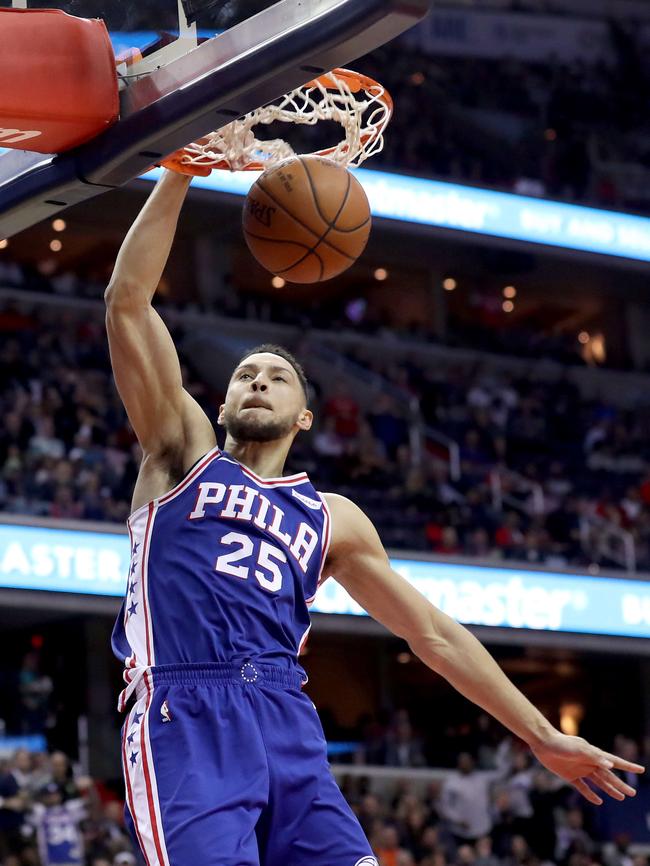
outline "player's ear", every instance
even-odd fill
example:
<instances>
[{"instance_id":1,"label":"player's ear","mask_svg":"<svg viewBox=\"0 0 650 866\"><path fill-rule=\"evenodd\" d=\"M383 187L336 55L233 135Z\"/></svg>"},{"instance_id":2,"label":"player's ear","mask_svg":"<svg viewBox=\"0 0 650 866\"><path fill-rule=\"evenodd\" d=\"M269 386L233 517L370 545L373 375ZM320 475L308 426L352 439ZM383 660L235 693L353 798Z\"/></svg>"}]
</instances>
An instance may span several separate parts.
<instances>
[{"instance_id":1,"label":"player's ear","mask_svg":"<svg viewBox=\"0 0 650 866\"><path fill-rule=\"evenodd\" d=\"M225 417L225 404L221 404L219 408L219 412L217 421L218 425L223 426L224 426L225 422L224 415Z\"/></svg>"},{"instance_id":2,"label":"player's ear","mask_svg":"<svg viewBox=\"0 0 650 866\"><path fill-rule=\"evenodd\" d=\"M300 430L306 431L311 429L313 421L313 414L310 410L306 409L301 412L298 418L297 423Z\"/></svg>"}]
</instances>

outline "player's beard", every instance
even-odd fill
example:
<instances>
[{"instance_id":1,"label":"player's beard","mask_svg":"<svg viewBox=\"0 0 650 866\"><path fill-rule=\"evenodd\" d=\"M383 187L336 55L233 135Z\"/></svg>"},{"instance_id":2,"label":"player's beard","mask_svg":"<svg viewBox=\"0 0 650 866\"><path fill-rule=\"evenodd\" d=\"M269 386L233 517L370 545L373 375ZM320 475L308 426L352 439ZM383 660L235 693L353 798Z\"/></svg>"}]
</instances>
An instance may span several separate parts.
<instances>
[{"instance_id":1,"label":"player's beard","mask_svg":"<svg viewBox=\"0 0 650 866\"><path fill-rule=\"evenodd\" d=\"M295 423L295 419L271 417L261 417L257 414L246 417L226 409L224 413L224 426L229 436L237 442L269 442L282 439L291 433Z\"/></svg>"}]
</instances>

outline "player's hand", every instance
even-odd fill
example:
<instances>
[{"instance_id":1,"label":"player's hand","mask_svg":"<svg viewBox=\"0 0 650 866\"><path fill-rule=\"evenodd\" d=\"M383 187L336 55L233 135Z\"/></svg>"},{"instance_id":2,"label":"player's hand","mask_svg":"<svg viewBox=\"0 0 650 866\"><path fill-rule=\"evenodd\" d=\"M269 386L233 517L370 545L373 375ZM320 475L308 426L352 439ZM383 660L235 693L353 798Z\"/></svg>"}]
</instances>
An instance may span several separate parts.
<instances>
[{"instance_id":1,"label":"player's hand","mask_svg":"<svg viewBox=\"0 0 650 866\"><path fill-rule=\"evenodd\" d=\"M592 745L582 738L564 735L556 731L540 746L532 747L533 754L548 769L575 787L577 791L591 803L601 805L603 800L592 788L598 789L614 799L622 801L627 797L635 796L636 791L616 775L613 770L621 770L636 773L644 773L644 767L603 751Z\"/></svg>"},{"instance_id":2,"label":"player's hand","mask_svg":"<svg viewBox=\"0 0 650 866\"><path fill-rule=\"evenodd\" d=\"M212 167L198 165L188 162L182 162L185 155L185 150L181 149L160 162L161 166L178 173L190 176L197 176L206 177L211 175Z\"/></svg>"},{"instance_id":3,"label":"player's hand","mask_svg":"<svg viewBox=\"0 0 650 866\"><path fill-rule=\"evenodd\" d=\"M185 146L159 162L161 166L178 173L190 176L196 176L207 177L212 173L213 166L203 165L190 161L191 155ZM198 144L202 144L207 143L207 138L198 139Z\"/></svg>"}]
</instances>

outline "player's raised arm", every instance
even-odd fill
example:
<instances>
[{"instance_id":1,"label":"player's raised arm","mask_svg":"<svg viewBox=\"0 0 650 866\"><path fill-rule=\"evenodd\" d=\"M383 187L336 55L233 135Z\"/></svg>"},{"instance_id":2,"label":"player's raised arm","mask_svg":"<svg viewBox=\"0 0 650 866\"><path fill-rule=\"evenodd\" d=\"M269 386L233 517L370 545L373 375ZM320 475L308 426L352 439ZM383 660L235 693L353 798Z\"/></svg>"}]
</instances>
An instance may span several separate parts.
<instances>
[{"instance_id":1,"label":"player's raised arm","mask_svg":"<svg viewBox=\"0 0 650 866\"><path fill-rule=\"evenodd\" d=\"M359 508L346 498L332 494L325 494L332 513L333 534L326 569L370 615L408 642L413 652L429 667L443 676L462 694L488 712L528 744L541 763L570 783L592 803L603 803L585 780L619 801L636 792L613 773L612 768L641 773L643 768L600 750L581 738L566 736L554 728L505 675L490 654L470 632L426 600L423 595L392 569L375 528Z\"/></svg>"},{"instance_id":2,"label":"player's raised arm","mask_svg":"<svg viewBox=\"0 0 650 866\"><path fill-rule=\"evenodd\" d=\"M118 390L136 434L146 456L193 452L192 441L197 443L195 450L199 456L214 445L214 431L207 417L197 403L183 388L180 364L170 333L151 303L168 258L181 208L191 178L166 171L128 233L121 247L109 285L105 292L107 329L112 366Z\"/></svg>"}]
</instances>

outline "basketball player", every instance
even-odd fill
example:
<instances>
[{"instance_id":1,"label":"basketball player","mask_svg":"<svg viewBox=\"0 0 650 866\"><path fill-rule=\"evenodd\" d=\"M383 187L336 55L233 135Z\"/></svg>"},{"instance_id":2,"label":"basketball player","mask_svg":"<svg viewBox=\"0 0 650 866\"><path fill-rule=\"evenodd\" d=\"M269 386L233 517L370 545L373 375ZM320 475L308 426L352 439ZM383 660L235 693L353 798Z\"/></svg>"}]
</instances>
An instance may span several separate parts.
<instances>
[{"instance_id":1,"label":"basketball player","mask_svg":"<svg viewBox=\"0 0 650 866\"><path fill-rule=\"evenodd\" d=\"M282 347L262 346L243 357L233 372L217 423L225 429L225 449L219 450L211 422L182 385L179 361L170 335L151 303L167 259L190 178L166 171L123 242L106 295L108 336L115 381L144 453L128 522L132 556L126 597L113 634L113 652L126 664L120 710L135 695L123 729L122 750L127 796L127 818L149 866L370 866L377 863L360 827L328 771L325 741L315 708L301 688L307 679L297 659L309 629L308 606L320 581L332 576L368 613L405 640L422 661L525 741L542 764L570 783L591 803L601 804L596 788L620 801L635 790L615 775L614 769L640 773L643 768L557 731L508 679L471 633L437 609L392 569L374 526L354 503L341 496L316 492L305 473L282 478L283 465L296 434L312 426L304 373L294 358Z\"/></svg>"}]
</instances>

